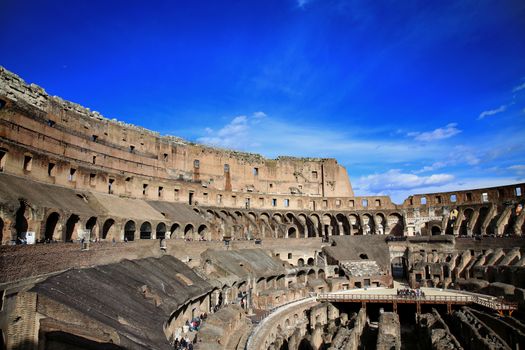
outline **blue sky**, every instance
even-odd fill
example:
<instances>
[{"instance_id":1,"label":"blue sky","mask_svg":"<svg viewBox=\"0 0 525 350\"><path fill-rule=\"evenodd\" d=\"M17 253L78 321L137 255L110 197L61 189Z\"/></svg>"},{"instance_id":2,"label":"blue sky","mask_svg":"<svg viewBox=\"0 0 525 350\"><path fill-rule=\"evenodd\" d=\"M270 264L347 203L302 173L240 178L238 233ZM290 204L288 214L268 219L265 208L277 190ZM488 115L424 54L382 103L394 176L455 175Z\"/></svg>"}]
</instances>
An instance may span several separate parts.
<instances>
[{"instance_id":1,"label":"blue sky","mask_svg":"<svg viewBox=\"0 0 525 350\"><path fill-rule=\"evenodd\" d=\"M0 3L0 64L29 81L42 86L50 93L81 104L106 116L198 142L259 153L271 158L282 155L334 157L346 167L357 195L389 194L398 203L411 194L493 186L525 181L525 2L520 0L496 1L345 1L341 0L187 1L25 1L5 0Z\"/></svg>"}]
</instances>

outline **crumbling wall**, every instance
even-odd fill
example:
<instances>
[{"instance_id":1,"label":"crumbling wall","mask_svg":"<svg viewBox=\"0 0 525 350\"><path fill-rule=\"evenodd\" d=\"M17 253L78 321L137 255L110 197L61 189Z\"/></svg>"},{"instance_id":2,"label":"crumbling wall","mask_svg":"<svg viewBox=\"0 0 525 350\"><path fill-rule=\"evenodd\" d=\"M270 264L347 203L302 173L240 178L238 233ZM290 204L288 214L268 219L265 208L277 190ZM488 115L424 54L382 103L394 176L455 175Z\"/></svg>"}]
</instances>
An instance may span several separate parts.
<instances>
[{"instance_id":1,"label":"crumbling wall","mask_svg":"<svg viewBox=\"0 0 525 350\"><path fill-rule=\"evenodd\" d=\"M450 331L448 326L435 309L433 309L432 313L422 314L420 317L420 321L419 325L421 330L427 335L431 348L435 350L451 350L455 349L460 350L463 348L455 337Z\"/></svg>"},{"instance_id":2,"label":"crumbling wall","mask_svg":"<svg viewBox=\"0 0 525 350\"><path fill-rule=\"evenodd\" d=\"M512 350L503 339L502 339L484 323L478 319L475 315L466 308L460 309L462 310L454 311L450 319L451 330L457 335L462 344L469 344L470 348L477 349L484 349L493 350L497 349Z\"/></svg>"},{"instance_id":3,"label":"crumbling wall","mask_svg":"<svg viewBox=\"0 0 525 350\"><path fill-rule=\"evenodd\" d=\"M379 324L376 350L393 350L391 349L400 350L401 348L401 333L399 317L397 313L389 312L385 312L380 315L379 320Z\"/></svg>"}]
</instances>

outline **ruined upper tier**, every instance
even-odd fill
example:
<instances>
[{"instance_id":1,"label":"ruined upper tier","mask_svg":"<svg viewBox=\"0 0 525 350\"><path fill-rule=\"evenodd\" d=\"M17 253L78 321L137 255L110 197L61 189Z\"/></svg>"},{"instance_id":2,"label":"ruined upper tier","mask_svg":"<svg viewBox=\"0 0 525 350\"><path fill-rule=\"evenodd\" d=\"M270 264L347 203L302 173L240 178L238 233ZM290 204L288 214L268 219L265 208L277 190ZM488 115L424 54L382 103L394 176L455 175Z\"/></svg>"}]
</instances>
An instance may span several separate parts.
<instances>
[{"instance_id":1,"label":"ruined upper tier","mask_svg":"<svg viewBox=\"0 0 525 350\"><path fill-rule=\"evenodd\" d=\"M55 96L50 96L39 86L25 83L20 77L0 67L0 97L4 105L1 111L1 145L12 155L19 153L19 157L9 157L22 163L24 156L31 157L31 174L21 165L19 174L34 177L39 180L52 183L68 186L75 182L75 187L106 191L111 181L111 192L140 197L151 191L155 194L178 182L186 187L196 185L198 189L206 188L212 191L240 192L283 195L299 195L325 197L350 197L354 195L346 171L335 159L280 157L276 159L267 159L257 154L226 150L192 143L177 137L160 135L147 129L105 118L101 114ZM18 173L8 159L6 167L12 173Z\"/></svg>"}]
</instances>

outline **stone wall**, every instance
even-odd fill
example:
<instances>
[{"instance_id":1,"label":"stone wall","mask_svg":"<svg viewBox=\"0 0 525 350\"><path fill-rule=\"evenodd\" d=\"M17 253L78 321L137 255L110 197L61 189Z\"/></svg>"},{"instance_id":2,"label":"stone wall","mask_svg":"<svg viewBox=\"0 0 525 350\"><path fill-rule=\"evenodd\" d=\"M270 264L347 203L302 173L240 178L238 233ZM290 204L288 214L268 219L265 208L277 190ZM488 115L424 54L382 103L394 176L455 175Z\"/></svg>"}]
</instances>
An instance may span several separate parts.
<instances>
[{"instance_id":1,"label":"stone wall","mask_svg":"<svg viewBox=\"0 0 525 350\"><path fill-rule=\"evenodd\" d=\"M393 350L391 349L400 350L401 348L401 331L400 327L399 316L395 313L389 312L385 312L380 315L379 319L378 330L377 345L376 349L379 350Z\"/></svg>"}]
</instances>

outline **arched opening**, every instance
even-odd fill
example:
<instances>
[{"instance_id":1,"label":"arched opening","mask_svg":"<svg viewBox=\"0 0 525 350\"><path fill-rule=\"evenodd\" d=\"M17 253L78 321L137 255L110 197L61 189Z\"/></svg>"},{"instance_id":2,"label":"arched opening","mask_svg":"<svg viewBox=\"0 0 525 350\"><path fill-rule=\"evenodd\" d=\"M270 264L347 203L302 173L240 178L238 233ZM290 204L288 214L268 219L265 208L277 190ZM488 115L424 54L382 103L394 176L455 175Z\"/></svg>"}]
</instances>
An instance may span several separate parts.
<instances>
[{"instance_id":1,"label":"arched opening","mask_svg":"<svg viewBox=\"0 0 525 350\"><path fill-rule=\"evenodd\" d=\"M485 234L485 233L483 229L483 224L485 221L489 213L489 208L487 207L483 207L479 209L479 214L473 229L473 234L477 235L481 235ZM525 231L521 231L524 232L525 234Z\"/></svg>"},{"instance_id":2,"label":"arched opening","mask_svg":"<svg viewBox=\"0 0 525 350\"><path fill-rule=\"evenodd\" d=\"M434 235L441 235L441 228L438 226L432 226L431 230L431 234Z\"/></svg>"},{"instance_id":3,"label":"arched opening","mask_svg":"<svg viewBox=\"0 0 525 350\"><path fill-rule=\"evenodd\" d=\"M78 227L80 219L78 215L74 214L72 214L68 219L66 223L65 241L68 242L72 241L73 237L74 237Z\"/></svg>"},{"instance_id":4,"label":"arched opening","mask_svg":"<svg viewBox=\"0 0 525 350\"><path fill-rule=\"evenodd\" d=\"M403 223L401 215L397 213L393 213L388 216L388 221L389 233L390 235L399 236L403 236Z\"/></svg>"},{"instance_id":5,"label":"arched opening","mask_svg":"<svg viewBox=\"0 0 525 350\"><path fill-rule=\"evenodd\" d=\"M203 225L200 225L198 229L198 233L200 237L205 238L205 234L206 234L208 229L206 225L202 224Z\"/></svg>"},{"instance_id":6,"label":"arched opening","mask_svg":"<svg viewBox=\"0 0 525 350\"><path fill-rule=\"evenodd\" d=\"M140 239L151 239L152 228L150 223L149 222L145 222L141 225L140 230Z\"/></svg>"},{"instance_id":7,"label":"arched opening","mask_svg":"<svg viewBox=\"0 0 525 350\"><path fill-rule=\"evenodd\" d=\"M301 258L299 260L298 258L298 263L296 264L300 267L303 267L304 265L304 260L305 259Z\"/></svg>"},{"instance_id":8,"label":"arched opening","mask_svg":"<svg viewBox=\"0 0 525 350\"><path fill-rule=\"evenodd\" d=\"M323 230L323 237L327 238L328 236L333 235L337 235L337 232L338 228L333 225L332 224L332 216L328 214L324 214L322 218Z\"/></svg>"},{"instance_id":9,"label":"arched opening","mask_svg":"<svg viewBox=\"0 0 525 350\"><path fill-rule=\"evenodd\" d=\"M170 237L173 238L178 238L180 235L180 225L177 223L173 223L170 229L171 235Z\"/></svg>"},{"instance_id":10,"label":"arched opening","mask_svg":"<svg viewBox=\"0 0 525 350\"><path fill-rule=\"evenodd\" d=\"M297 231L295 227L290 227L288 230L288 238L297 238Z\"/></svg>"},{"instance_id":11,"label":"arched opening","mask_svg":"<svg viewBox=\"0 0 525 350\"><path fill-rule=\"evenodd\" d=\"M375 227L374 222L371 215L367 214L364 214L362 217L363 233L366 235L374 234L375 232Z\"/></svg>"},{"instance_id":12,"label":"arched opening","mask_svg":"<svg viewBox=\"0 0 525 350\"><path fill-rule=\"evenodd\" d=\"M26 218L25 217L26 204L22 201L20 201L20 206L16 213L15 218L15 223L16 237L20 239L24 239L25 241L25 235L28 230L28 223Z\"/></svg>"},{"instance_id":13,"label":"arched opening","mask_svg":"<svg viewBox=\"0 0 525 350\"><path fill-rule=\"evenodd\" d=\"M377 224L376 232L381 235L384 234L385 234L385 229L386 221L385 216L381 213L379 213L375 215L376 224Z\"/></svg>"},{"instance_id":14,"label":"arched opening","mask_svg":"<svg viewBox=\"0 0 525 350\"><path fill-rule=\"evenodd\" d=\"M360 258L364 260L368 260L369 259L367 254L363 253L362 252L359 256Z\"/></svg>"},{"instance_id":15,"label":"arched opening","mask_svg":"<svg viewBox=\"0 0 525 350\"><path fill-rule=\"evenodd\" d=\"M315 271L312 269L310 270L309 270L307 274L308 280L312 280L315 279L316 275Z\"/></svg>"},{"instance_id":16,"label":"arched opening","mask_svg":"<svg viewBox=\"0 0 525 350\"><path fill-rule=\"evenodd\" d=\"M310 236L308 237L317 237L321 236L322 232L322 227L321 223L320 218L317 214L312 214L310 217L312 222L313 228L313 229Z\"/></svg>"},{"instance_id":17,"label":"arched opening","mask_svg":"<svg viewBox=\"0 0 525 350\"><path fill-rule=\"evenodd\" d=\"M362 235L362 231L360 229L360 225L358 217L354 214L350 214L349 217L349 223L351 230L351 235Z\"/></svg>"},{"instance_id":18,"label":"arched opening","mask_svg":"<svg viewBox=\"0 0 525 350\"><path fill-rule=\"evenodd\" d=\"M392 275L394 279L399 279L403 280L406 279L407 275L406 270L407 272L407 268L406 259L403 257L396 257L391 260L391 263Z\"/></svg>"},{"instance_id":19,"label":"arched opening","mask_svg":"<svg viewBox=\"0 0 525 350\"><path fill-rule=\"evenodd\" d=\"M96 227L97 229L97 218L95 217L91 217L86 223L86 230L89 230L91 239L92 238L96 238L97 236Z\"/></svg>"},{"instance_id":20,"label":"arched opening","mask_svg":"<svg viewBox=\"0 0 525 350\"><path fill-rule=\"evenodd\" d=\"M310 266L313 266L314 264L314 258L310 258L307 260L307 264Z\"/></svg>"},{"instance_id":21,"label":"arched opening","mask_svg":"<svg viewBox=\"0 0 525 350\"><path fill-rule=\"evenodd\" d=\"M45 230L44 240L47 241L52 241L55 236L55 232L60 216L57 212L52 212L48 217L46 221Z\"/></svg>"},{"instance_id":22,"label":"arched opening","mask_svg":"<svg viewBox=\"0 0 525 350\"><path fill-rule=\"evenodd\" d=\"M134 221L130 220L131 221L126 222L124 230L124 240L127 241L133 241L135 236L136 226Z\"/></svg>"},{"instance_id":23,"label":"arched opening","mask_svg":"<svg viewBox=\"0 0 525 350\"><path fill-rule=\"evenodd\" d=\"M156 228L156 238L159 239L165 239L166 229L166 225L162 222L158 224Z\"/></svg>"},{"instance_id":24,"label":"arched opening","mask_svg":"<svg viewBox=\"0 0 525 350\"><path fill-rule=\"evenodd\" d=\"M110 235L113 236L114 239L115 237L113 232L115 221L112 219L108 219L104 222L103 226L102 235L102 239L107 239L109 234Z\"/></svg>"},{"instance_id":25,"label":"arched opening","mask_svg":"<svg viewBox=\"0 0 525 350\"><path fill-rule=\"evenodd\" d=\"M459 235L467 235L469 234L470 222L473 215L473 209L468 208L463 211L463 219L460 226Z\"/></svg>"},{"instance_id":26,"label":"arched opening","mask_svg":"<svg viewBox=\"0 0 525 350\"><path fill-rule=\"evenodd\" d=\"M340 230L341 230L340 234L346 235L350 235L350 229L348 220L346 216L340 213L336 215L336 219L338 223L338 226L340 226Z\"/></svg>"},{"instance_id":27,"label":"arched opening","mask_svg":"<svg viewBox=\"0 0 525 350\"><path fill-rule=\"evenodd\" d=\"M323 269L319 269L318 272L318 278L321 279L325 279L326 275L325 276L325 271Z\"/></svg>"},{"instance_id":28,"label":"arched opening","mask_svg":"<svg viewBox=\"0 0 525 350\"><path fill-rule=\"evenodd\" d=\"M187 238L192 238L194 231L194 226L191 224L187 224L184 230L184 236Z\"/></svg>"}]
</instances>

